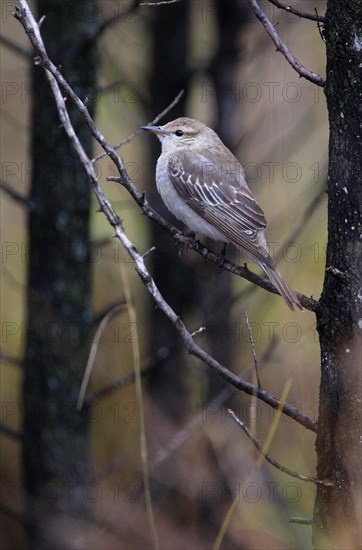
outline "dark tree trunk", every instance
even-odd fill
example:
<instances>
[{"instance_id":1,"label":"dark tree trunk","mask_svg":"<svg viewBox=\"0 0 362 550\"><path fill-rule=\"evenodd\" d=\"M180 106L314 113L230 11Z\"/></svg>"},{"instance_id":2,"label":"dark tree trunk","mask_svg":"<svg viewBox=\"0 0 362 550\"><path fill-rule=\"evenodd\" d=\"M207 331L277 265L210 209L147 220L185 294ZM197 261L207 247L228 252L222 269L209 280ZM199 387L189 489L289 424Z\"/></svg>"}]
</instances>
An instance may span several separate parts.
<instances>
[{"instance_id":1,"label":"dark tree trunk","mask_svg":"<svg viewBox=\"0 0 362 550\"><path fill-rule=\"evenodd\" d=\"M229 321L230 277L228 273L219 273L208 264L201 262L187 262L187 257L179 258L177 249L170 241L169 237L152 225L153 237L157 250L152 256L155 280L166 299L176 311L206 325L207 331L205 336L211 353L225 364L229 364L233 340L229 335L232 331ZM183 87L187 89L192 72L187 63L187 53L189 46L187 38L190 34L189 7L187 1L158 10L152 27L153 43L153 61L151 86L152 102L155 112L161 111ZM237 41L241 26L245 21L245 12L235 0L226 3L216 0L214 8L210 5L203 15L202 24L209 24L213 16L219 29L219 48L210 66L205 68L213 82L205 80L199 93L202 100L210 104L210 109L214 109L213 95L215 94L218 106L218 120L220 135L231 147L233 114L239 107L230 83L235 81L235 67L238 55ZM152 352L155 357L161 349L165 352L165 341L169 344L170 356L155 373L149 388L159 403L176 419L181 419L189 402L189 388L183 360L184 353L174 329L157 309L152 314ZM215 373L207 372L208 384L207 398L213 397L225 384ZM153 205L167 218L171 217L154 188L151 193ZM185 96L169 115L168 120L184 115ZM154 163L160 154L160 144L154 140L152 144ZM216 243L209 243L214 249Z\"/></svg>"},{"instance_id":2,"label":"dark tree trunk","mask_svg":"<svg viewBox=\"0 0 362 550\"><path fill-rule=\"evenodd\" d=\"M326 91L330 128L328 190L328 240L326 272L323 291L317 315L321 349L321 375L319 421L316 447L318 457L317 470L318 478L332 481L336 486L332 489L318 488L314 516L314 542L316 548L359 548L361 541L361 468L360 457L361 411L361 372L359 335L361 272L361 247L359 241L361 218L361 186L362 178L361 155L361 101L362 79L360 65L362 61L362 3L358 0L342 3L337 0L328 0L325 34L327 47L327 82Z\"/></svg>"},{"instance_id":3,"label":"dark tree trunk","mask_svg":"<svg viewBox=\"0 0 362 550\"><path fill-rule=\"evenodd\" d=\"M155 113L162 111L182 88L186 90L188 82L187 58L189 25L189 1L163 6L164 7L155 13L151 31L153 46L152 57L151 88L152 104ZM176 420L183 418L186 393L183 347L174 328L159 310L153 308L151 322L152 332L151 345L152 357L169 353L167 358L155 372L150 381L150 390L159 405ZM168 235L152 224L152 241L157 248L152 256L153 266L152 271L156 282L164 297L177 312L181 314L191 308L193 303L194 273L178 256L178 250ZM167 218L171 216L161 201L155 186L150 191L151 200L156 209ZM169 114L167 121L184 115L185 95ZM152 166L154 167L157 159L161 152L159 141L149 140L153 155Z\"/></svg>"},{"instance_id":4,"label":"dark tree trunk","mask_svg":"<svg viewBox=\"0 0 362 550\"><path fill-rule=\"evenodd\" d=\"M29 547L35 549L70 547L62 541L62 536L67 536L67 516L86 519L91 517L90 503L94 496L87 485L90 481L90 436L87 410L77 414L75 406L90 344L91 296L89 241L90 188L88 180L61 126L49 85L42 68L33 67L32 153L33 170L30 197L35 206L28 219L29 246L27 313L27 336L23 390L24 416L23 474L27 499L27 513L30 526L28 532ZM80 51L78 47L97 22L95 15L96 3L92 0L80 2L65 2L50 0L38 0L38 16L47 15L41 29L50 58L62 67L63 73L81 98L93 98L95 93L96 48L92 46ZM77 134L89 152L91 147L90 133L83 127L79 113L71 108L71 114Z\"/></svg>"},{"instance_id":5,"label":"dark tree trunk","mask_svg":"<svg viewBox=\"0 0 362 550\"><path fill-rule=\"evenodd\" d=\"M219 42L218 50L210 66L210 73L214 81L218 115L218 124L216 130L227 147L232 149L241 132L241 122L240 107L241 97L239 86L241 87L239 70L241 62L241 53L240 38L242 30L250 18L250 11L245 3L235 0L230 1L216 0L216 7Z\"/></svg>"},{"instance_id":6,"label":"dark tree trunk","mask_svg":"<svg viewBox=\"0 0 362 550\"><path fill-rule=\"evenodd\" d=\"M236 141L235 136L240 134L240 97L238 88L240 76L236 73L240 67L240 47L239 40L243 27L247 23L249 11L244 4L236 0L226 2L222 0L215 0L215 7L219 40L217 52L209 67L209 71L213 84L217 107L217 126L215 130L229 149L233 150ZM224 271L220 273L204 262L201 266L203 276L204 288L201 294L204 304L207 334L211 355L225 365L230 365L233 346L237 337L233 329L230 313L230 307L232 302L231 281L231 274ZM213 397L224 385L219 376L210 376L209 385L209 397ZM211 84L206 80L203 84L202 98L207 104L212 98L213 91L209 91ZM210 247L215 249L215 243L210 241Z\"/></svg>"}]
</instances>

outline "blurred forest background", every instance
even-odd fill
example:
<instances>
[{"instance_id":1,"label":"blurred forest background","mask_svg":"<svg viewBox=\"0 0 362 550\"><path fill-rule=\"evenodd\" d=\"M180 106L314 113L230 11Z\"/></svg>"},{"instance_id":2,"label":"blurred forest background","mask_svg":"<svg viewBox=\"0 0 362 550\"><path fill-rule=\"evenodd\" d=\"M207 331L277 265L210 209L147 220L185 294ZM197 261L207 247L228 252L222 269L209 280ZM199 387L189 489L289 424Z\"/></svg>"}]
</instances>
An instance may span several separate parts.
<instances>
[{"instance_id":1,"label":"blurred forest background","mask_svg":"<svg viewBox=\"0 0 362 550\"><path fill-rule=\"evenodd\" d=\"M285 277L293 288L318 299L322 286L326 236L326 202L324 198L328 132L324 91L296 74L276 49L258 21L252 16L246 2L194 0L159 6L140 6L104 30L98 40L97 96L91 99L98 127L110 143L120 142L167 107L182 88L186 92L160 124L182 115L197 118L216 129L244 166L249 184L268 219L267 239ZM152 499L161 548L211 548L235 495L238 500L224 542L224 548L311 548L311 528L288 521L293 517L312 517L315 487L290 478L264 462L257 466L258 452L225 412L228 406L244 419L259 441L265 441L275 416L266 406L230 388L205 366L185 353L173 326L156 310L119 243L111 238L111 229L92 197L90 225L93 336L106 308L124 297L124 278L130 286L136 310L137 328L130 320L127 307L113 316L100 338L89 390L95 394L118 378L135 372L132 345L137 338L144 375L144 401ZM317 413L320 356L314 316L310 311L291 312L280 298L216 268L191 251L184 250L180 259L176 243L143 215L124 189L105 178L116 173L110 159L104 158L96 164L104 190L121 217L127 233L142 253L154 245L158 248L147 257L147 265L165 297L193 331L204 325L207 330L197 338L203 347L234 372L255 383L252 354L244 313L248 314L253 333L263 387L280 397L288 379L292 381L288 399L315 420ZM152 548L142 488L138 406L133 382L90 401L91 461L96 480L84 494L97 519L91 526L70 520L48 527L73 548ZM1 261L1 421L15 432L1 433L1 548L22 548L24 544L24 496L21 467L22 386L23 374L22 360L26 344L26 310L28 249L27 216L33 204L16 200L3 190L1 197L2 256ZM3 42L1 46L1 129L2 181L26 198L31 182L31 112L33 96L30 75L32 63L31 48L21 26L12 18L12 2L1 3L2 35L20 46L18 53ZM292 52L312 71L324 75L325 50L316 24L261 2ZM158 141L142 133L119 149L130 176L155 209L179 226L161 204L155 189L155 162L161 150ZM295 471L315 475L314 434L282 416L270 447L270 453ZM96 13L98 23L131 3L102 0ZM303 8L324 14L325 1L303 2ZM231 250L228 255L238 263L245 261ZM57 186L57 177L49 174L49 185ZM44 265L54 261L54 257L42 257ZM69 405L76 416L74 399ZM94 156L101 151L94 143ZM304 213L313 204L310 215Z\"/></svg>"}]
</instances>

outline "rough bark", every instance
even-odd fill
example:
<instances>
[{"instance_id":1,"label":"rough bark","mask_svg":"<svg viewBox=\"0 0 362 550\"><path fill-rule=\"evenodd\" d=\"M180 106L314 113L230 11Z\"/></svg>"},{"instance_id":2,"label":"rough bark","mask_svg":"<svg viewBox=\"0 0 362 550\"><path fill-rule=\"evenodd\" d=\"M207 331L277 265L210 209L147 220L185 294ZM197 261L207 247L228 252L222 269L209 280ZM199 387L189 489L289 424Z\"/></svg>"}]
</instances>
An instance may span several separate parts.
<instances>
[{"instance_id":1,"label":"rough bark","mask_svg":"<svg viewBox=\"0 0 362 550\"><path fill-rule=\"evenodd\" d=\"M317 312L317 317L321 348L321 374L319 420L316 448L317 452L317 478L333 481L336 488L329 490L318 487L314 515L314 543L316 548L359 548L361 541L361 469L360 456L361 412L361 374L359 333L361 273L361 246L359 241L362 197L361 192L362 173L361 160L361 101L362 79L360 67L362 60L362 4L358 0L341 4L338 0L328 0L325 31L327 51L327 83L325 91L327 99L330 129L328 188L328 240L326 272L322 296Z\"/></svg>"},{"instance_id":2,"label":"rough bark","mask_svg":"<svg viewBox=\"0 0 362 550\"><path fill-rule=\"evenodd\" d=\"M32 120L32 160L33 166L30 199L35 205L28 218L29 247L27 309L27 337L24 366L23 399L24 406L23 473L26 495L29 548L64 548L61 537L67 534L68 517L87 519L91 517L91 495L87 495L87 485L90 481L90 436L87 410L77 414L75 407L90 342L91 292L89 243L90 186L87 178L60 123L49 85L42 68L34 66L32 74L33 97ZM93 45L75 56L79 44L97 23L95 1L69 2L38 0L38 16L47 15L41 29L51 60L62 65L62 70L81 98L94 97L95 87L96 49ZM83 126L79 112L71 108L71 114L77 134L90 151L90 134Z\"/></svg>"}]
</instances>

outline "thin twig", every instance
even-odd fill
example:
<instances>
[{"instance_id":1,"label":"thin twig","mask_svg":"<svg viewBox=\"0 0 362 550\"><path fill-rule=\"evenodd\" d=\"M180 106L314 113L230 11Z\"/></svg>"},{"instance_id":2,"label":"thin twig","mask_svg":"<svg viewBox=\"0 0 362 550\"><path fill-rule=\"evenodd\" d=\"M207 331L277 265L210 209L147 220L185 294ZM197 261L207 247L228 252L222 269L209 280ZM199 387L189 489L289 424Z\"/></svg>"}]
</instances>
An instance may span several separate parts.
<instances>
[{"instance_id":1,"label":"thin twig","mask_svg":"<svg viewBox=\"0 0 362 550\"><path fill-rule=\"evenodd\" d=\"M94 402L109 396L111 394L129 384L135 383L135 373L132 372L127 374L115 377L111 382L93 393L88 393L84 400L84 405L89 405ZM156 354L156 357L150 358L144 362L141 371L141 376L145 377L151 373L152 371L156 369L174 354L177 349L177 344L169 347L166 354Z\"/></svg>"},{"instance_id":2,"label":"thin twig","mask_svg":"<svg viewBox=\"0 0 362 550\"><path fill-rule=\"evenodd\" d=\"M106 237L101 237L93 241L91 241L91 251L94 256L94 249L103 248L106 246L108 246L112 243L112 239L108 236L104 236Z\"/></svg>"},{"instance_id":3,"label":"thin twig","mask_svg":"<svg viewBox=\"0 0 362 550\"><path fill-rule=\"evenodd\" d=\"M76 105L94 137L113 161L118 169L120 177L107 177L108 181L117 181L126 189L148 218L154 221L181 243L196 251L204 257L218 266L222 266L226 270L243 277L264 289L279 295L278 291L270 280L264 278L244 267L239 266L226 260L221 256L213 252L197 241L185 235L162 217L149 206L144 194L139 192L130 178L122 160L99 131L90 115L86 106L74 92L55 65L51 62L41 41L41 37L36 36L34 30L27 20L24 9L15 11L15 17L20 21L39 55L39 60L42 65L54 78L63 91ZM83 149L79 149L80 143L71 126L71 138L76 147L81 160L85 167L95 190L99 185L95 171L90 169L89 160ZM106 214L111 225L115 227L121 222L104 195L98 194L98 199L101 203L101 209ZM316 301L297 292L297 296L302 306L311 311L315 311L318 305ZM65 105L60 107L63 117L68 116L64 114ZM21 5L26 4L25 0L22 0ZM69 124L65 119L64 124Z\"/></svg>"},{"instance_id":4,"label":"thin twig","mask_svg":"<svg viewBox=\"0 0 362 550\"><path fill-rule=\"evenodd\" d=\"M125 266L121 264L121 277L125 294L129 320L136 332L135 337L131 339L131 343L133 359L133 365L135 376L135 384L138 412L139 435L142 478L143 484L143 493L145 501L148 520L152 535L154 550L159 550L159 539L158 532L155 520L150 487L150 482L148 456L148 450L146 438L146 427L143 392L141 372L140 349L138 337L138 323L136 310L131 290L129 277L126 271Z\"/></svg>"},{"instance_id":5,"label":"thin twig","mask_svg":"<svg viewBox=\"0 0 362 550\"><path fill-rule=\"evenodd\" d=\"M324 24L325 23L317 22L318 31L321 38L324 43L326 43L326 39L324 35ZM317 8L315 8L315 12L317 16L318 15Z\"/></svg>"},{"instance_id":6,"label":"thin twig","mask_svg":"<svg viewBox=\"0 0 362 550\"><path fill-rule=\"evenodd\" d=\"M142 255L144 259L151 253L155 251L156 251L156 246L153 246L150 248Z\"/></svg>"},{"instance_id":7,"label":"thin twig","mask_svg":"<svg viewBox=\"0 0 362 550\"><path fill-rule=\"evenodd\" d=\"M127 385L134 383L135 379L134 371L130 373L125 375L121 375L114 378L110 383L98 390L93 393L88 393L84 399L84 405L90 405L94 402L98 401L103 398L108 396L114 392L119 390ZM141 369L141 376L144 377L148 375L155 367L155 365L149 365L151 366Z\"/></svg>"},{"instance_id":8,"label":"thin twig","mask_svg":"<svg viewBox=\"0 0 362 550\"><path fill-rule=\"evenodd\" d=\"M120 177L108 177L107 180L119 182L126 189L148 218L154 221L182 244L185 244L219 267L238 275L271 292L279 295L278 291L271 281L262 277L251 271L246 267L242 267L230 262L207 248L196 240L185 235L162 217L149 206L144 194L139 192L127 173L124 163L97 128L86 106L74 92L55 65L50 61L44 46L35 34L33 28L27 21L24 10L15 10L15 17L20 21L39 55L40 64L51 74L67 96L75 103L94 137L113 161L118 169ZM76 147L94 188L99 187L95 171L90 169L89 160L84 151L79 149L80 144L72 127L71 138ZM106 214L111 225L115 227L120 221L118 216L111 207L110 203L103 195L99 194L98 199L101 203L101 209ZM297 292L297 296L302 306L314 312L319 304L314 300ZM62 115L66 104L60 107ZM64 125L68 124L65 120Z\"/></svg>"},{"instance_id":9,"label":"thin twig","mask_svg":"<svg viewBox=\"0 0 362 550\"><path fill-rule=\"evenodd\" d=\"M79 45L79 49L81 50L89 46L99 39L102 34L109 28L113 25L120 21L137 9L139 2L138 0L134 0L133 3L128 2L124 3L127 5L123 11L118 10L110 16L105 18L99 25L92 34L85 37Z\"/></svg>"},{"instance_id":10,"label":"thin twig","mask_svg":"<svg viewBox=\"0 0 362 550\"><path fill-rule=\"evenodd\" d=\"M249 335L249 339L251 344L251 348L253 357L253 362L254 370L258 388L262 387L261 386L261 381L260 383L258 364L253 336L249 321L249 319L246 311L244 311L244 314ZM254 394L251 398L251 406L254 410L257 405L257 398ZM257 426L256 422L252 426L252 431L254 435L256 434Z\"/></svg>"},{"instance_id":11,"label":"thin twig","mask_svg":"<svg viewBox=\"0 0 362 550\"><path fill-rule=\"evenodd\" d=\"M166 115L180 100L184 93L184 90L181 90L169 105L151 121L145 125L154 125ZM120 148L124 145L128 143L138 135L144 131L140 128L131 134L126 138L117 144L113 146L113 149L116 150ZM92 159L92 162L96 162L102 158L106 157L108 153L101 153Z\"/></svg>"},{"instance_id":12,"label":"thin twig","mask_svg":"<svg viewBox=\"0 0 362 550\"><path fill-rule=\"evenodd\" d=\"M140 1L139 6L148 6L155 7L163 5L172 4L180 2L182 0L160 0L162 1L148 2L141 2Z\"/></svg>"},{"instance_id":13,"label":"thin twig","mask_svg":"<svg viewBox=\"0 0 362 550\"><path fill-rule=\"evenodd\" d=\"M326 82L324 78L317 74L305 68L302 64L290 51L277 32L274 26L262 10L256 0L247 0L250 6L256 16L260 21L275 44L277 51L281 52L289 63L300 76L305 78L318 86L324 87Z\"/></svg>"},{"instance_id":14,"label":"thin twig","mask_svg":"<svg viewBox=\"0 0 362 550\"><path fill-rule=\"evenodd\" d=\"M156 304L176 328L188 352L198 358L231 384L240 390L250 395L255 395L261 400L275 409L281 409L283 413L313 432L317 430L316 422L289 403L281 403L279 399L267 391L256 387L237 376L217 361L195 343L190 333L181 319L164 299L157 287L134 243L127 236L122 226L121 221L101 189L93 163L87 156L74 130L68 114L63 95L60 91L59 86L78 108L93 135L115 163L124 185L132 195L136 195L140 204L145 205L145 199L143 195L139 194L129 177L123 162L96 127L86 107L66 81L53 63L49 59L37 25L29 9L25 0L19 0L22 8L17 8L14 14L24 28L38 54L39 63L45 68L53 93L63 127L72 143L87 173L100 206L108 221L115 231L116 235L134 262L136 271L144 285ZM181 236L180 240L189 241L182 233L178 232ZM155 215L154 211L150 208L150 214Z\"/></svg>"},{"instance_id":15,"label":"thin twig","mask_svg":"<svg viewBox=\"0 0 362 550\"><path fill-rule=\"evenodd\" d=\"M7 425L0 421L0 432L12 438L17 440L22 438L23 434L21 430Z\"/></svg>"},{"instance_id":16,"label":"thin twig","mask_svg":"<svg viewBox=\"0 0 362 550\"><path fill-rule=\"evenodd\" d=\"M23 366L23 360L13 356L9 354L5 351L0 349L0 360L17 366Z\"/></svg>"},{"instance_id":17,"label":"thin twig","mask_svg":"<svg viewBox=\"0 0 362 550\"><path fill-rule=\"evenodd\" d=\"M281 295L271 281L249 270L247 266L240 266L228 260L221 254L216 253L205 246L197 240L185 234L163 218L149 206L144 194L139 193L133 185L129 187L129 182L125 182L123 177L118 177L108 176L107 180L119 183L128 190L143 212L147 217L156 223L183 245L186 245L189 249L194 250L206 259L216 265L219 269L221 268L245 279L263 289L275 294ZM296 292L299 301L304 308L311 311L316 311L318 306L318 302L312 298L308 297L301 293Z\"/></svg>"},{"instance_id":18,"label":"thin twig","mask_svg":"<svg viewBox=\"0 0 362 550\"><path fill-rule=\"evenodd\" d=\"M33 210L34 208L34 204L28 197L23 195L19 193L11 186L6 182L2 180L0 182L0 190L2 191L9 196L16 202L24 206L29 210Z\"/></svg>"},{"instance_id":19,"label":"thin twig","mask_svg":"<svg viewBox=\"0 0 362 550\"><path fill-rule=\"evenodd\" d=\"M219 530L213 546L213 550L220 550L221 544L229 527L235 512L237 504L240 500L240 487L234 496L234 497ZM282 405L277 409L275 417L268 431L267 437L263 447L263 451L267 452L274 437L280 421L282 413ZM291 379L290 377L286 380L281 397L281 402L285 402L291 387ZM255 464L254 472L258 471L263 461L264 457L260 454ZM245 485L251 477L250 473L245 482Z\"/></svg>"},{"instance_id":20,"label":"thin twig","mask_svg":"<svg viewBox=\"0 0 362 550\"><path fill-rule=\"evenodd\" d=\"M202 411L197 414L180 430L169 440L165 446L158 449L151 463L151 470L155 469L166 460L172 457L172 456L189 438L191 433L204 422L204 412ZM219 393L217 397L212 400L210 404L220 408L223 403L228 399L229 399L233 392L233 388L226 387Z\"/></svg>"},{"instance_id":21,"label":"thin twig","mask_svg":"<svg viewBox=\"0 0 362 550\"><path fill-rule=\"evenodd\" d=\"M273 258L276 265L278 265L283 256L283 251L288 244L296 241L299 235L306 226L306 224L326 196L326 190L324 186L311 201L298 224L279 247L277 252ZM231 296L227 304L223 304L223 308L231 305L238 300L248 298L259 288L255 285L246 288L240 292ZM307 306L306 309L310 309Z\"/></svg>"},{"instance_id":22,"label":"thin twig","mask_svg":"<svg viewBox=\"0 0 362 550\"><path fill-rule=\"evenodd\" d=\"M187 441L191 433L204 422L204 410L202 410L170 439L165 447L159 449L156 453L151 462L151 470L153 470L170 457ZM235 388L231 386L227 386L214 398L213 398L209 404L213 406L216 414L223 404L232 396L235 391ZM261 358L261 368L265 364L273 353L277 344L277 340L275 339L269 343ZM254 365L252 365L242 373L246 380L252 373L254 369ZM117 459L113 459L117 465L121 458ZM106 473L110 473L113 469L109 468Z\"/></svg>"},{"instance_id":23,"label":"thin twig","mask_svg":"<svg viewBox=\"0 0 362 550\"><path fill-rule=\"evenodd\" d=\"M261 443L255 438L253 436L243 421L239 419L235 413L231 409L227 409L229 414L237 424L241 427L244 432L249 438L260 453L266 460L276 468L286 474L294 478L296 478L302 481L311 482L317 485L330 488L335 486L332 482L320 480L316 478L309 476L304 475L290 469L282 465L267 453L263 452Z\"/></svg>"},{"instance_id":24,"label":"thin twig","mask_svg":"<svg viewBox=\"0 0 362 550\"><path fill-rule=\"evenodd\" d=\"M95 391L94 393L88 393L84 400L84 405L89 405L92 403L110 395L129 384L135 383L135 373L132 372L127 374L115 377L112 381L100 389ZM156 369L174 354L177 349L177 344L168 348L166 354L164 354L164 348L162 349L162 353L156 354L156 357L150 358L144 362L141 371L141 376L144 377L148 376L152 371Z\"/></svg>"},{"instance_id":25,"label":"thin twig","mask_svg":"<svg viewBox=\"0 0 362 550\"><path fill-rule=\"evenodd\" d=\"M125 299L121 298L120 298L107 306L96 314L92 319L89 324L92 325L98 325L105 317L108 313L113 311L115 307L122 306L122 304L125 308L126 304Z\"/></svg>"},{"instance_id":26,"label":"thin twig","mask_svg":"<svg viewBox=\"0 0 362 550\"><path fill-rule=\"evenodd\" d=\"M285 242L282 244L277 253L274 257L274 262L278 263L282 257L284 248L290 243L295 242L300 233L306 225L306 224L321 203L324 198L326 198L326 187L323 185L319 191L311 201L308 206L305 210L301 219L299 223L289 235Z\"/></svg>"},{"instance_id":27,"label":"thin twig","mask_svg":"<svg viewBox=\"0 0 362 550\"><path fill-rule=\"evenodd\" d=\"M98 470L95 476L95 482L99 482L106 477L111 474L126 462L124 456L117 456L111 460Z\"/></svg>"},{"instance_id":28,"label":"thin twig","mask_svg":"<svg viewBox=\"0 0 362 550\"><path fill-rule=\"evenodd\" d=\"M198 329L192 332L191 335L193 337L206 331L206 327L203 326Z\"/></svg>"},{"instance_id":29,"label":"thin twig","mask_svg":"<svg viewBox=\"0 0 362 550\"><path fill-rule=\"evenodd\" d=\"M255 345L247 313L245 310L244 314L246 321L247 329L248 327L249 338L251 345L253 360L254 367L258 386L260 389L261 385L258 370L258 363L255 349Z\"/></svg>"},{"instance_id":30,"label":"thin twig","mask_svg":"<svg viewBox=\"0 0 362 550\"><path fill-rule=\"evenodd\" d=\"M27 526L31 526L33 523L28 515L23 514L23 513L18 511L11 507L6 503L2 501L0 501L0 512L6 515L13 520L20 523L22 525Z\"/></svg>"},{"instance_id":31,"label":"thin twig","mask_svg":"<svg viewBox=\"0 0 362 550\"><path fill-rule=\"evenodd\" d=\"M296 15L300 17L321 23L325 23L325 16L323 16L316 14L301 11L298 7L295 7L291 5L287 5L283 3L278 0L269 0L269 2L279 8L288 12Z\"/></svg>"},{"instance_id":32,"label":"thin twig","mask_svg":"<svg viewBox=\"0 0 362 550\"><path fill-rule=\"evenodd\" d=\"M311 525L313 521L311 518L299 517L290 517L288 521L290 522L288 523L293 523L303 525Z\"/></svg>"},{"instance_id":33,"label":"thin twig","mask_svg":"<svg viewBox=\"0 0 362 550\"><path fill-rule=\"evenodd\" d=\"M134 383L135 377L133 372L128 374L115 377L110 383L103 387L99 390L93 393L89 393L85 396L83 404L86 406L88 406L95 402L99 400L128 385Z\"/></svg>"},{"instance_id":34,"label":"thin twig","mask_svg":"<svg viewBox=\"0 0 362 550\"><path fill-rule=\"evenodd\" d=\"M83 406L86 392L90 377L93 367L100 339L111 317L117 313L126 306L123 301L121 303L114 305L106 314L101 322L97 331L96 336L92 344L88 360L85 370L81 386L78 400L76 408L77 412L81 410Z\"/></svg>"},{"instance_id":35,"label":"thin twig","mask_svg":"<svg viewBox=\"0 0 362 550\"><path fill-rule=\"evenodd\" d=\"M3 35L0 35L0 42L6 46L9 49L15 53L28 60L32 59L32 53L28 50L27 49L22 47L21 45L14 42L8 38Z\"/></svg>"}]
</instances>

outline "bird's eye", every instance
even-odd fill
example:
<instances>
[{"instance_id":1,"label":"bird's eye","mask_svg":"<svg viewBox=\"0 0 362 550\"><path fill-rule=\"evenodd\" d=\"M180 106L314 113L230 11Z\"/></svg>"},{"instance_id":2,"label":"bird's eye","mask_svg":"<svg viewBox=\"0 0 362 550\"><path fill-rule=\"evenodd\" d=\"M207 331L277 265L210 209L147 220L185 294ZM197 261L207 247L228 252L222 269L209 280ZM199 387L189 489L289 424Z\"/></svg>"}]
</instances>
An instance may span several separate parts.
<instances>
[{"instance_id":1,"label":"bird's eye","mask_svg":"<svg viewBox=\"0 0 362 550\"><path fill-rule=\"evenodd\" d=\"M181 130L176 130L175 133L176 136L180 137L184 135L184 132Z\"/></svg>"}]
</instances>

